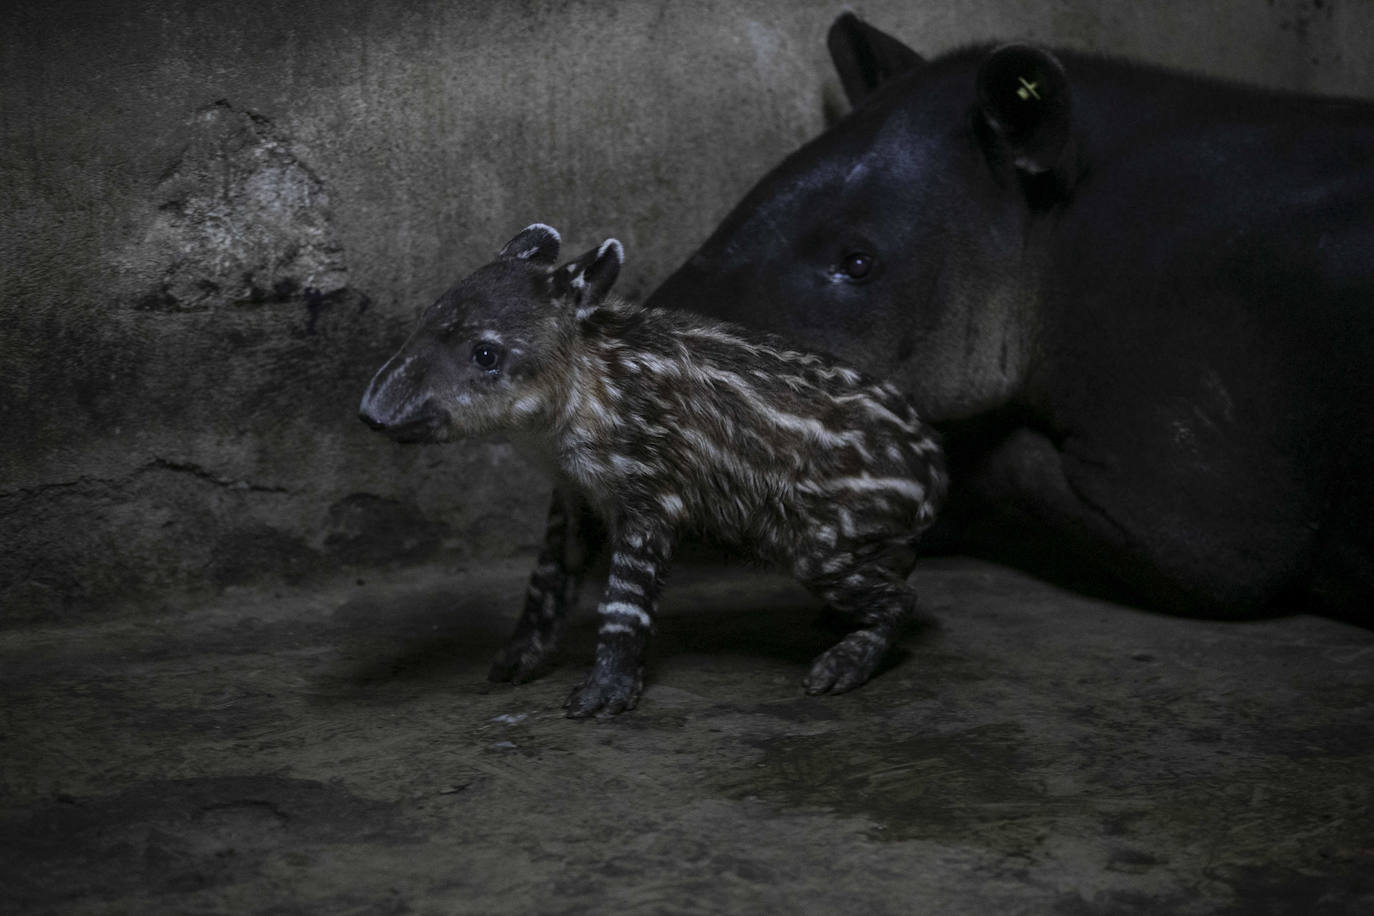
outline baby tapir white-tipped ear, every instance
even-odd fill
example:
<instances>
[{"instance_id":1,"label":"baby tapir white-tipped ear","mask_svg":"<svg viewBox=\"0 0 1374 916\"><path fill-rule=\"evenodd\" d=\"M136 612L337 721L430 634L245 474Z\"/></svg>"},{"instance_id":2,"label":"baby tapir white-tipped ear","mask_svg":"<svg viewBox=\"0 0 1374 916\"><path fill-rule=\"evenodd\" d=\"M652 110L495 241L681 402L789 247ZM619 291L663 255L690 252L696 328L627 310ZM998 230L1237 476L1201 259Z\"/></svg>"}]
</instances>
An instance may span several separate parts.
<instances>
[{"instance_id":1,"label":"baby tapir white-tipped ear","mask_svg":"<svg viewBox=\"0 0 1374 916\"><path fill-rule=\"evenodd\" d=\"M539 263L553 264L557 259L561 242L561 236L553 227L540 223L535 223L525 228L507 243L499 253L498 258L517 258Z\"/></svg>"},{"instance_id":2,"label":"baby tapir white-tipped ear","mask_svg":"<svg viewBox=\"0 0 1374 916\"><path fill-rule=\"evenodd\" d=\"M604 298L615 282L624 259L624 249L619 241L612 238L558 269L554 274L555 290L560 294L569 294L581 306L594 305Z\"/></svg>"}]
</instances>

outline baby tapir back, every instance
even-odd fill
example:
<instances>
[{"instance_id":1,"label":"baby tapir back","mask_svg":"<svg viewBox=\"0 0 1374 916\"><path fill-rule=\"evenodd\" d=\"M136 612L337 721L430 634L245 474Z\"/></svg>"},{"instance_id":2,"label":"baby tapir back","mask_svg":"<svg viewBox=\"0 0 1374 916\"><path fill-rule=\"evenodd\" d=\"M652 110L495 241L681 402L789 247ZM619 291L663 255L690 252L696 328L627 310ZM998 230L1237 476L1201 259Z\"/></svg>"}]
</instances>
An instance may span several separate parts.
<instances>
[{"instance_id":1,"label":"baby tapir back","mask_svg":"<svg viewBox=\"0 0 1374 916\"><path fill-rule=\"evenodd\" d=\"M802 583L856 622L856 629L816 661L804 682L809 692L841 692L863 683L879 665L916 600L907 583L919 535L933 520L946 488L943 458L933 435L895 389L820 355L798 351L781 341L687 313L638 308L608 296L624 254L614 239L555 269L559 236L539 223L517 235L493 261L450 290L426 313L414 337L378 372L362 402L363 419L401 439L433 441L497 429L518 433L558 470L544 549L515 636L493 666L492 679L523 681L540 671L552 653L587 560L607 540L612 550L611 573L599 610L601 622L595 668L569 701L570 716L611 713L634 706L641 689L641 659L672 548L680 534L694 530L790 570Z\"/></svg>"}]
</instances>

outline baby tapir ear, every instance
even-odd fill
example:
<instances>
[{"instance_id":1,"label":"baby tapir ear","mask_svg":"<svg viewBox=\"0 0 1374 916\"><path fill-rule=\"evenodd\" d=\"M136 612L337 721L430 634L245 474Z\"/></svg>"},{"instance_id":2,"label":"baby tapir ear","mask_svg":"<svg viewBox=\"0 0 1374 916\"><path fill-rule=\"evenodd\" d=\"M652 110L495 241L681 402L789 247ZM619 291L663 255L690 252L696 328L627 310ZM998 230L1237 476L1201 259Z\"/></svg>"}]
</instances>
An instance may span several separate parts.
<instances>
[{"instance_id":1,"label":"baby tapir ear","mask_svg":"<svg viewBox=\"0 0 1374 916\"><path fill-rule=\"evenodd\" d=\"M1071 94L1069 80L1060 61L1049 51L1026 44L1010 44L993 49L981 66L977 80L978 103L985 124L1010 155L1018 169L1032 175L1060 171L1065 166L1072 133Z\"/></svg>"},{"instance_id":2,"label":"baby tapir ear","mask_svg":"<svg viewBox=\"0 0 1374 916\"><path fill-rule=\"evenodd\" d=\"M507 243L499 253L498 258L518 258L538 263L553 264L557 259L561 241L559 233L553 227L540 223L535 223L525 228Z\"/></svg>"},{"instance_id":3,"label":"baby tapir ear","mask_svg":"<svg viewBox=\"0 0 1374 916\"><path fill-rule=\"evenodd\" d=\"M624 258L623 245L614 238L605 240L598 248L589 251L555 271L554 276L555 292L560 295L569 295L581 306L593 305L604 299L616 280Z\"/></svg>"}]
</instances>

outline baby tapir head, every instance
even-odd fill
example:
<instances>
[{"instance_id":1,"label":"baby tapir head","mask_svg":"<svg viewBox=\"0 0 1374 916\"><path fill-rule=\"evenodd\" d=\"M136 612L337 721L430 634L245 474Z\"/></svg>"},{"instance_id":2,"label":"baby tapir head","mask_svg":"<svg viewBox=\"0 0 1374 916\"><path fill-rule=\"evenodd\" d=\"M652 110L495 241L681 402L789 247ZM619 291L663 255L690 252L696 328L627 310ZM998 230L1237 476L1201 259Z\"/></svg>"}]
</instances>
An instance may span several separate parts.
<instances>
[{"instance_id":1,"label":"baby tapir head","mask_svg":"<svg viewBox=\"0 0 1374 916\"><path fill-rule=\"evenodd\" d=\"M496 259L465 278L428 307L412 337L376 372L361 401L361 420L403 442L437 442L491 431L515 429L540 423L558 399L567 397L565 381L580 316L603 300L617 277L624 256L620 243L613 238L562 267L555 267L561 238L554 228L536 223L523 230L502 248Z\"/></svg>"}]
</instances>

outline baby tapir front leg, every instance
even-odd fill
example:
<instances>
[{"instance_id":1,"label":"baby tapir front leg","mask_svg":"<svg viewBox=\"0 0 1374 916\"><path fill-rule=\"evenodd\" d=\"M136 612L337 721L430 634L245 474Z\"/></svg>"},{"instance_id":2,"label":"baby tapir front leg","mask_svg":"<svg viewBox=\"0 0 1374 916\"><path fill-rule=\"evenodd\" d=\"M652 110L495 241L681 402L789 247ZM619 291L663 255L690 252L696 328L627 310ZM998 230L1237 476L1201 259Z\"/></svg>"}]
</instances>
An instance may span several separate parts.
<instances>
[{"instance_id":1,"label":"baby tapir front leg","mask_svg":"<svg viewBox=\"0 0 1374 916\"><path fill-rule=\"evenodd\" d=\"M599 628L595 662L585 682L574 690L566 705L568 716L576 718L598 715L612 715L636 707L643 685L643 655L651 630L660 592L671 554L671 536L654 524L622 520L616 525L611 541L613 550L607 587L598 609Z\"/></svg>"},{"instance_id":2,"label":"baby tapir front leg","mask_svg":"<svg viewBox=\"0 0 1374 916\"><path fill-rule=\"evenodd\" d=\"M510 640L497 656L489 672L491 681L523 683L538 675L547 666L560 640L568 611L575 605L585 571L605 544L605 531L601 522L580 497L559 488L553 495L547 521L544 541L536 567L530 578L524 610Z\"/></svg>"}]
</instances>

